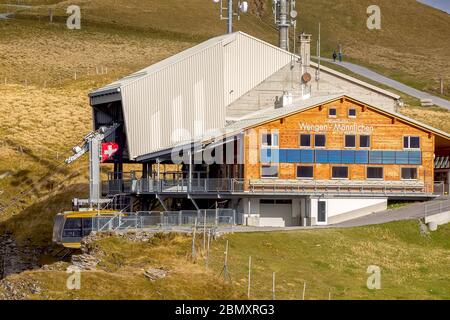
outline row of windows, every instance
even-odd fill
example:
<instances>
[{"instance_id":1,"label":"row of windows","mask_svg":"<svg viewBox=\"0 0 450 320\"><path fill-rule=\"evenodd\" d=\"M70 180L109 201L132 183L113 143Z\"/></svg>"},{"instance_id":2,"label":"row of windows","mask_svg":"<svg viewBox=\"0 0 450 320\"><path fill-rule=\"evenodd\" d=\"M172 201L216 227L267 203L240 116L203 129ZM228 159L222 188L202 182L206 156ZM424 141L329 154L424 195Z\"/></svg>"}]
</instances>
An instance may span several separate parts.
<instances>
[{"instance_id":1,"label":"row of windows","mask_svg":"<svg viewBox=\"0 0 450 320\"><path fill-rule=\"evenodd\" d=\"M345 164L403 164L420 165L422 162L422 155L421 151L379 151L357 150L323 150L301 149L261 149L261 157L260 161L263 163L302 163Z\"/></svg>"},{"instance_id":2,"label":"row of windows","mask_svg":"<svg viewBox=\"0 0 450 320\"><path fill-rule=\"evenodd\" d=\"M326 148L326 135L322 134L300 134L299 141L300 147L307 147L309 148L313 146L316 148ZM344 148L356 148L358 143L359 148L371 148L371 135L358 135L348 134L344 136ZM278 133L271 133L269 134L262 134L261 143L262 148L279 148L279 137ZM420 149L420 137L412 136L404 136L403 139L404 139L403 144L404 149Z\"/></svg>"},{"instance_id":3,"label":"row of windows","mask_svg":"<svg viewBox=\"0 0 450 320\"><path fill-rule=\"evenodd\" d=\"M356 118L357 114L357 110L354 108L349 108L347 112L347 116L350 118ZM337 109L335 108L329 108L328 111L328 116L331 118L336 118L337 116Z\"/></svg>"},{"instance_id":4,"label":"row of windows","mask_svg":"<svg viewBox=\"0 0 450 320\"><path fill-rule=\"evenodd\" d=\"M296 175L300 179L314 179L314 166L304 166L298 165ZM366 178L380 180L384 179L384 167L366 167ZM349 167L343 166L334 166L331 173L333 179L349 179ZM261 174L262 178L278 178L278 166L272 165L262 165L261 170ZM418 175L417 168L401 168L401 179L406 180L418 180Z\"/></svg>"}]
</instances>

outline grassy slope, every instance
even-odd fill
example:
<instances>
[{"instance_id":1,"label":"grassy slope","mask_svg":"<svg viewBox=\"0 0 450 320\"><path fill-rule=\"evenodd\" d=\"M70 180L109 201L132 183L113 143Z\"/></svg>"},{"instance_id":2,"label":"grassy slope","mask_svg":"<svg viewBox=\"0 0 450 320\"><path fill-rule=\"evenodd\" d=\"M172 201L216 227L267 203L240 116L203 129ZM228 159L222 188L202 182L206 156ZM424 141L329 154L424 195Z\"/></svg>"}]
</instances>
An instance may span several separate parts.
<instances>
[{"instance_id":1,"label":"grassy slope","mask_svg":"<svg viewBox=\"0 0 450 320\"><path fill-rule=\"evenodd\" d=\"M442 12L419 3L414 0L362 0L358 1L346 0L335 1L332 6L328 0L305 0L300 2L300 30L305 30L317 39L318 22L322 24L322 52L324 56L330 57L333 50L337 49L339 43L343 44L344 55L350 60L364 65L411 86L434 93L438 93L439 83L439 78L444 77L446 85L446 98L450 96L450 66L447 62L450 58L450 16ZM367 15L366 10L369 5L379 5L381 10L381 17L382 21L381 30L369 31L366 26Z\"/></svg>"},{"instance_id":2,"label":"grassy slope","mask_svg":"<svg viewBox=\"0 0 450 320\"><path fill-rule=\"evenodd\" d=\"M358 228L284 232L234 234L225 236L213 243L209 269L205 271L202 251L202 239L198 240L199 258L196 265L189 258L191 239L185 236L163 237L149 243L134 243L118 238L107 238L99 241L98 245L104 253L98 270L82 272L81 291L69 291L64 288L67 275L64 271L32 271L9 277L12 282L26 279L36 281L43 290L41 294L30 298L47 298L51 299L72 298L86 299L123 298L178 299L245 298L247 291L248 257L252 256L252 299L272 299L272 272L276 272L276 299L300 299L303 283L307 282L306 299L328 299L328 293L334 299L450 299L450 281L448 277L450 225L443 226L429 237L420 236L417 221L408 221ZM381 269L381 290L368 290L366 286L367 276L366 271L369 265L378 265ZM229 240L229 268L232 280L231 284L224 284L218 277L222 269L225 240ZM143 277L142 272L150 266L170 270L167 278L151 283Z\"/></svg>"}]
</instances>

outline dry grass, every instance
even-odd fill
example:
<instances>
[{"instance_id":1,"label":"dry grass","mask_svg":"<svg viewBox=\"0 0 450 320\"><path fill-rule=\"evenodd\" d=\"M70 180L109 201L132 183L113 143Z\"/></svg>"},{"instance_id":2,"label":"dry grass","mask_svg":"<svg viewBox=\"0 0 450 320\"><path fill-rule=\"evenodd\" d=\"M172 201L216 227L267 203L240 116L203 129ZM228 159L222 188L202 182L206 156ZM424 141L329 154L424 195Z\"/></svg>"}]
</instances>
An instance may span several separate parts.
<instances>
[{"instance_id":1,"label":"dry grass","mask_svg":"<svg viewBox=\"0 0 450 320\"><path fill-rule=\"evenodd\" d=\"M186 253L189 248L191 241L190 237L179 235L171 235L167 236L159 235L149 243L134 243L118 238L109 238L100 240L97 245L102 254L102 259L96 271L81 272L81 290L69 291L66 287L66 281L68 274L64 271L40 271L26 272L18 276L7 277L13 282L25 277L39 283L43 291L38 295L32 295L28 298L35 299L118 299L124 300L131 299L153 300L180 299L242 299L243 295L235 293L230 285L222 281L215 273L205 271L201 265L194 264ZM168 272L167 277L153 282L147 279L143 273L150 268L161 268Z\"/></svg>"},{"instance_id":2,"label":"dry grass","mask_svg":"<svg viewBox=\"0 0 450 320\"><path fill-rule=\"evenodd\" d=\"M399 111L403 114L409 117L430 125L442 130L446 132L450 132L450 112L441 108L435 108L413 107L409 107L407 108L401 108Z\"/></svg>"},{"instance_id":3,"label":"dry grass","mask_svg":"<svg viewBox=\"0 0 450 320\"><path fill-rule=\"evenodd\" d=\"M23 20L0 21L2 48L0 55L0 112L1 116L0 128L0 207L6 206L17 194L28 189L41 178L53 172L54 168L69 155L71 147L79 143L82 137L91 130L91 111L87 96L89 91L162 59L193 44L188 42L145 37L138 32L118 33L99 28L86 28L79 32L70 34L60 23L53 25ZM2 221L10 214L17 214L49 191L61 190L61 186L66 184L67 177L74 175L85 177L86 162L82 161L60 171L48 181L37 187L6 214L1 215ZM96 75L95 68L108 67L108 74ZM72 77L77 70L77 81ZM6 76L8 85L3 83ZM26 78L28 86L23 85ZM47 87L43 89L45 80Z\"/></svg>"}]
</instances>

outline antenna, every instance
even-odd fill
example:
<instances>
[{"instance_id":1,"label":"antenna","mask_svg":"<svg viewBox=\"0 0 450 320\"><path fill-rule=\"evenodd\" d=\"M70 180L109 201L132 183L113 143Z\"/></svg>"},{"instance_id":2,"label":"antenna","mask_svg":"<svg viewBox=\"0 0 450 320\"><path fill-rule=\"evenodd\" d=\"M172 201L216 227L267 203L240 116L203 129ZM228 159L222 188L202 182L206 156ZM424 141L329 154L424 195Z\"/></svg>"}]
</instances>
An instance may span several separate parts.
<instances>
[{"instance_id":1,"label":"antenna","mask_svg":"<svg viewBox=\"0 0 450 320\"><path fill-rule=\"evenodd\" d=\"M317 48L316 46L317 51L318 63L318 67L316 71L316 75L317 87L319 90L319 85L321 66L321 24L319 21L318 33Z\"/></svg>"},{"instance_id":2,"label":"antenna","mask_svg":"<svg viewBox=\"0 0 450 320\"><path fill-rule=\"evenodd\" d=\"M228 34L233 33L233 16L237 16L239 22L241 14L242 13L247 13L248 9L248 2L239 0L238 3L237 7L237 11L235 14L234 9L234 5L233 1L236 1L234 0L213 0L214 3L220 3L220 20L227 20L227 32ZM228 1L226 7L224 7L224 1Z\"/></svg>"},{"instance_id":3,"label":"antenna","mask_svg":"<svg viewBox=\"0 0 450 320\"><path fill-rule=\"evenodd\" d=\"M285 50L289 50L289 29L291 26L294 27L294 32L295 34L296 21L298 14L296 10L296 0L273 0L273 6L274 20L277 27L279 31L279 47ZM295 39L294 41L294 53L295 51Z\"/></svg>"}]
</instances>

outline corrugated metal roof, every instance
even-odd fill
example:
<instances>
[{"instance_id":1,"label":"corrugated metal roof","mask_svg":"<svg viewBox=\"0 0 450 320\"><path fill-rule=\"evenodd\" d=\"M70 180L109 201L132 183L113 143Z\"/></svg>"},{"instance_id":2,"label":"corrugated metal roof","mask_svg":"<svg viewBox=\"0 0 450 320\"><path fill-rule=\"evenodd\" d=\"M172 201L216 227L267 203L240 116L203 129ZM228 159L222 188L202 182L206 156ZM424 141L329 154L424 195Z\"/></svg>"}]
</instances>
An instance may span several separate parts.
<instances>
[{"instance_id":1,"label":"corrugated metal roof","mask_svg":"<svg viewBox=\"0 0 450 320\"><path fill-rule=\"evenodd\" d=\"M108 85L93 91L88 95L93 96L104 94L102 92L120 88L151 74L167 67L173 64L219 43L223 43L225 45L232 42L236 37L238 35L243 36L251 41L257 42L266 47L286 54L290 59L294 58L298 60L299 56L290 52L270 44L262 40L240 31L230 34L228 34L212 38L193 47L185 50L159 62L125 77L122 78ZM327 67L321 65L321 70L365 87L374 91L393 98L397 100L402 98L398 95L370 84ZM318 68L317 64L311 61L311 67ZM235 66L239 68L245 67L245 65L239 65L236 63ZM239 62L235 57L234 62ZM246 54L250 54L249 52L245 52ZM237 96L235 92L233 96Z\"/></svg>"},{"instance_id":2,"label":"corrugated metal roof","mask_svg":"<svg viewBox=\"0 0 450 320\"><path fill-rule=\"evenodd\" d=\"M89 94L91 96L99 95L106 91L113 89L119 89L133 82L166 68L175 63L183 60L204 50L214 46L220 43L226 43L235 39L236 34L228 34L212 38L193 47L187 49L179 53L169 57L157 63L145 68L105 86L94 91Z\"/></svg>"}]
</instances>

